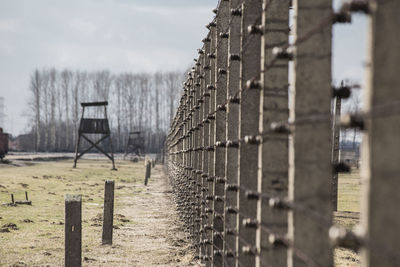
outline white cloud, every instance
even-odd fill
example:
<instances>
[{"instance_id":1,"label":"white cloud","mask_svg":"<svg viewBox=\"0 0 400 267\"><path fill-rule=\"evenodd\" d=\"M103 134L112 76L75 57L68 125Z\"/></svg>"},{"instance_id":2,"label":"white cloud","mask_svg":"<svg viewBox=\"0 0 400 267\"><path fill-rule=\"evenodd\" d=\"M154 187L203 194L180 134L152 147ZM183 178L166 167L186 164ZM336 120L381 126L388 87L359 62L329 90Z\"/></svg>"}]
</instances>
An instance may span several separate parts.
<instances>
[{"instance_id":1,"label":"white cloud","mask_svg":"<svg viewBox=\"0 0 400 267\"><path fill-rule=\"evenodd\" d=\"M212 11L218 0L84 0L55 1L51 0L10 0L0 2L0 96L5 96L8 113L8 130L18 134L23 130L27 119L21 115L26 109L28 97L29 76L35 68L53 67L86 70L109 69L113 72L145 71L185 69L191 62L206 32L204 25L212 19L213 15Z\"/></svg>"},{"instance_id":2,"label":"white cloud","mask_svg":"<svg viewBox=\"0 0 400 267\"><path fill-rule=\"evenodd\" d=\"M95 34L98 28L94 23L84 19L76 18L72 18L69 22L69 26L70 26L72 30L80 32L83 34L94 36L92 35Z\"/></svg>"}]
</instances>

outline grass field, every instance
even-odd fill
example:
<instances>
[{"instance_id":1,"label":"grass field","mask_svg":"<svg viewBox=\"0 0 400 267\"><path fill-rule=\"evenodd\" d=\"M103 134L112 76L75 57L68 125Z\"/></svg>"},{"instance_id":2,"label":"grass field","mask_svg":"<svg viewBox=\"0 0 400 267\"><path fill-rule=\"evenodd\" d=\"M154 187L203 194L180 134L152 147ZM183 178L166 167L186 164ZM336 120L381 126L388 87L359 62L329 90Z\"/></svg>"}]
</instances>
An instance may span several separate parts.
<instances>
[{"instance_id":1,"label":"grass field","mask_svg":"<svg viewBox=\"0 0 400 267\"><path fill-rule=\"evenodd\" d=\"M100 254L113 254L112 249L123 250L129 255L135 247L122 248L120 245L130 241L132 246L141 246L150 239L154 240L164 233L153 235L162 230L159 222L173 213L170 209L174 209L173 204L166 204L165 208L153 207L153 211L149 210L152 204L149 199L153 200L167 189L160 189L162 185L154 184L153 193L143 186L144 168L143 162L135 163L124 161L117 161L118 171L111 171L111 162L104 160L83 160L79 162L77 169L73 169L71 159L53 162L38 162L34 164L24 163L22 167L18 167L10 165L0 165L0 266L58 266L64 262L64 194L81 194L83 199L83 265L100 266ZM335 213L335 223L351 229L359 222L359 203L360 181L358 171L352 173L339 176L339 211ZM108 179L115 180L116 186L115 197L114 224L121 242L108 249L101 246L101 232L103 205L104 183ZM349 250L343 249L335 249L335 266L346 267L359 266L359 258L357 254ZM21 205L15 207L4 204L10 202L10 193L14 194L16 200L25 200L25 191L27 191L33 206ZM189 246L181 239L174 239L178 232L171 232L165 236L166 243L170 241L178 247ZM142 226L137 224L140 216L149 222L147 232L142 232ZM166 229L177 226L175 222L176 218L171 218L163 225ZM142 214L131 214L126 210L135 207L139 210L139 204ZM174 255L172 266L176 266L182 258L180 255ZM115 256L103 260L108 263L119 257ZM152 249L159 250L159 248L146 248L141 248L146 253ZM134 203L128 203L134 194L135 198ZM127 232L131 228L131 237ZM166 202L161 198L161 203ZM122 243L123 237L126 241Z\"/></svg>"},{"instance_id":2,"label":"grass field","mask_svg":"<svg viewBox=\"0 0 400 267\"><path fill-rule=\"evenodd\" d=\"M135 221L126 220L117 212L125 204L118 200L129 194L140 194L143 188L135 188L130 185L143 182L144 172L143 163L118 162L118 171L110 171L111 164L105 161L83 160L78 163L78 169L72 169L72 161L47 162L34 164L30 166L19 167L9 166L0 166L0 231L0 260L0 265L23 265L27 262L34 262L38 265L47 264L57 264L63 261L64 254L64 194L81 194L83 202L82 210L83 218L83 251L89 248L90 244L101 242L101 219L104 188L104 180L109 179L116 181L115 202L115 217L114 224L116 228L122 225L135 224ZM32 206L27 205L9 206L3 204L11 202L9 194L13 193L16 200L25 200L25 191L28 191L29 198L32 202Z\"/></svg>"},{"instance_id":3,"label":"grass field","mask_svg":"<svg viewBox=\"0 0 400 267\"><path fill-rule=\"evenodd\" d=\"M335 212L334 219L336 224L343 226L349 229L353 229L359 222L360 198L360 184L361 186L359 171L354 169L351 174L341 174L339 177L339 189L338 208L338 212ZM350 267L360 266L359 257L355 252L345 249L340 248L335 250L335 266L345 267L349 266Z\"/></svg>"}]
</instances>

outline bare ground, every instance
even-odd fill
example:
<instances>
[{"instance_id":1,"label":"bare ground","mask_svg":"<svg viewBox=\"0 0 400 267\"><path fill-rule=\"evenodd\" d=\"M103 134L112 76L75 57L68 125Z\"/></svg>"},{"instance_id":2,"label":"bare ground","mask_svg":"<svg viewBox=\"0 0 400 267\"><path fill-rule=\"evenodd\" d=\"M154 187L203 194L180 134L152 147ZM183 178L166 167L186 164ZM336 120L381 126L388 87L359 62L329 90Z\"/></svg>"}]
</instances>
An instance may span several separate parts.
<instances>
[{"instance_id":1,"label":"bare ground","mask_svg":"<svg viewBox=\"0 0 400 267\"><path fill-rule=\"evenodd\" d=\"M115 246L119 248L115 250L103 246L99 246L99 250L93 253L93 257L99 252L105 255L98 260L104 263L111 264L135 266L193 266L197 264L193 260L193 252L183 230L183 226L178 218L172 198L170 188L161 166L157 166L153 171L148 188L144 192L144 197L139 195L128 196L123 199L125 206L120 212L127 218L135 221L136 223L127 227L122 227L116 231Z\"/></svg>"},{"instance_id":2,"label":"bare ground","mask_svg":"<svg viewBox=\"0 0 400 267\"><path fill-rule=\"evenodd\" d=\"M129 220L134 220L135 223L128 226L121 226L120 229L114 230L114 243L112 247L99 245L91 249L87 254L90 259L96 259L87 261L87 266L97 266L101 265L114 266L195 266L196 264L193 260L193 252L183 230L183 226L178 218L172 198L170 188L161 166L157 166L153 171L149 185L142 194L135 194L125 197L120 200L124 203L124 207L119 213Z\"/></svg>"}]
</instances>

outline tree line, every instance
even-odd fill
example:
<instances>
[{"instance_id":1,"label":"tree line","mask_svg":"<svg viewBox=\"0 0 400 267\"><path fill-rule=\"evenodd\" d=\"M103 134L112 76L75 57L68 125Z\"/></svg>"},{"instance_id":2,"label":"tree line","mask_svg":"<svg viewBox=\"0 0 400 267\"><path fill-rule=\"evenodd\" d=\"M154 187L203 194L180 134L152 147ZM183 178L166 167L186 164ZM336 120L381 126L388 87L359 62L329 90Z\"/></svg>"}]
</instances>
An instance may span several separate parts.
<instances>
[{"instance_id":1,"label":"tree line","mask_svg":"<svg viewBox=\"0 0 400 267\"><path fill-rule=\"evenodd\" d=\"M179 97L182 82L184 77L180 71L168 72L144 73L127 73L113 74L106 70L90 72L69 70L69 69L60 70L52 69L34 70L30 77L29 119L30 141L19 145L21 150L29 150L53 152L65 152L74 151L78 133L79 123L81 116L81 102L109 101L108 115L112 136L114 151L123 153L130 131L141 131L145 139L147 152L158 152L162 147L170 122L173 117ZM90 115L101 117L102 112L98 109Z\"/></svg>"}]
</instances>

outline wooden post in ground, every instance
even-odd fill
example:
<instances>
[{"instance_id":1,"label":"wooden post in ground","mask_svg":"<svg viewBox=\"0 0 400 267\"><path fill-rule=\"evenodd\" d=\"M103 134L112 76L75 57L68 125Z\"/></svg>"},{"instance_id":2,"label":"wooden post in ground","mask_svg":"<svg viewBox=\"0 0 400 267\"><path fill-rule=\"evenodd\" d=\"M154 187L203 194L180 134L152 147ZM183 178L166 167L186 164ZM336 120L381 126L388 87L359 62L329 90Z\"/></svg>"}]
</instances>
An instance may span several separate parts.
<instances>
[{"instance_id":1,"label":"wooden post in ground","mask_svg":"<svg viewBox=\"0 0 400 267\"><path fill-rule=\"evenodd\" d=\"M262 60L261 64L262 72L261 78L260 113L259 133L268 132L271 122L287 122L288 118L288 59L282 59L276 60L273 51L274 47L288 46L289 37L289 0L282 0L278 1L270 0L264 0L263 4L262 33ZM263 135L262 141L259 145L259 154L258 191L267 196L272 196L283 199L287 197L288 193L288 133L269 133ZM265 266L265 262L273 266L277 266L282 267L287 266L287 247L271 244L269 232L264 227L269 229L275 233L277 237L284 237L287 233L287 210L275 210L270 207L268 198L261 197L258 199L257 216L257 220L263 227L258 227L257 232L257 249L259 253L256 260L256 266Z\"/></svg>"},{"instance_id":2,"label":"wooden post in ground","mask_svg":"<svg viewBox=\"0 0 400 267\"><path fill-rule=\"evenodd\" d=\"M332 18L332 0L294 0L293 3L295 20L294 25L294 42L296 42L293 58L294 58L292 81L294 96L291 102L290 121L294 121L294 129L289 141L289 199L297 209L292 209L289 213L289 238L292 245L289 247L288 266L293 267L311 266L303 257L304 255L318 266L333 266L333 255L328 233L332 215L331 186L332 169L331 162L331 122L330 124L332 90L331 85L331 53L332 29L331 24L326 25L317 32L304 38L309 33L315 29L315 25ZM322 117L326 120L312 120L313 117ZM311 214L317 214L321 217L316 218ZM322 217L324 222L320 222Z\"/></svg>"},{"instance_id":3,"label":"wooden post in ground","mask_svg":"<svg viewBox=\"0 0 400 267\"><path fill-rule=\"evenodd\" d=\"M240 85L240 47L241 25L241 6L242 0L231 0L229 3L229 10L231 10L229 21L228 58L227 85L227 92L226 97L227 101L226 128L226 137L225 174L227 181L225 187L224 202L224 234L225 240L223 249L224 259L226 266L236 266L238 253L236 239L238 224L235 213L230 211L237 210L238 201L237 198L237 190L233 190L238 183L238 144L237 140L239 137L238 133L239 125L239 104L234 97Z\"/></svg>"},{"instance_id":4,"label":"wooden post in ground","mask_svg":"<svg viewBox=\"0 0 400 267\"><path fill-rule=\"evenodd\" d=\"M390 267L399 266L400 260L398 249L400 245L399 231L400 219L399 209L400 197L399 191L400 185L399 175L400 171L399 157L400 145L399 135L400 131L400 77L399 73L400 59L399 47L400 41L399 29L400 25L400 17L398 13L400 9L400 1L371 1L372 10L370 21L370 51L368 85L365 93L367 110L371 115L366 122L366 130L362 153L362 186L362 200L361 221L363 229L370 244L362 251L361 260L362 267Z\"/></svg>"},{"instance_id":5,"label":"wooden post in ground","mask_svg":"<svg viewBox=\"0 0 400 267\"><path fill-rule=\"evenodd\" d=\"M82 204L81 195L66 195L65 198L65 267L81 267L81 260L82 256L81 252L82 242L82 228L81 224L82 210Z\"/></svg>"},{"instance_id":6,"label":"wooden post in ground","mask_svg":"<svg viewBox=\"0 0 400 267\"><path fill-rule=\"evenodd\" d=\"M113 230L113 221L114 199L114 181L107 180L105 183L104 203L103 224L102 240L102 244L112 244Z\"/></svg>"},{"instance_id":7,"label":"wooden post in ground","mask_svg":"<svg viewBox=\"0 0 400 267\"><path fill-rule=\"evenodd\" d=\"M241 39L241 79L239 87L240 91L239 128L239 136L242 141L247 136L251 136L257 134L259 130L259 113L260 89L246 88L248 82L259 79L261 70L261 36L256 34L250 34L248 28L260 24L262 15L262 0L247 0L243 2L242 16ZM254 221L257 216L257 202L251 199L247 198L245 190L257 191L258 153L257 148L252 145L241 142L239 146L239 175L238 182L240 189L238 192L239 199L237 219L238 221L238 234L237 238L238 250L238 261L245 266L255 266L256 253L256 230L248 224L244 222L248 220Z\"/></svg>"}]
</instances>

